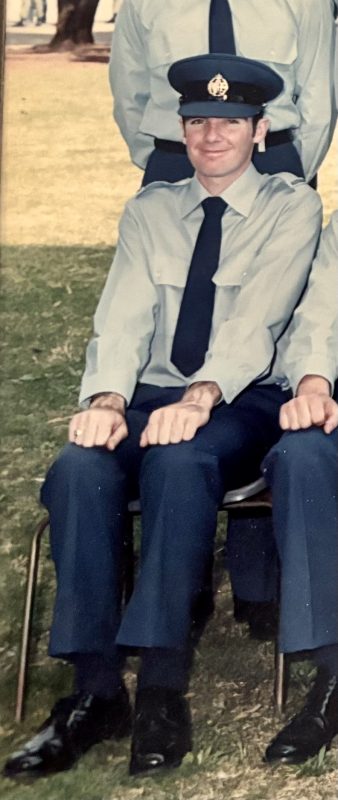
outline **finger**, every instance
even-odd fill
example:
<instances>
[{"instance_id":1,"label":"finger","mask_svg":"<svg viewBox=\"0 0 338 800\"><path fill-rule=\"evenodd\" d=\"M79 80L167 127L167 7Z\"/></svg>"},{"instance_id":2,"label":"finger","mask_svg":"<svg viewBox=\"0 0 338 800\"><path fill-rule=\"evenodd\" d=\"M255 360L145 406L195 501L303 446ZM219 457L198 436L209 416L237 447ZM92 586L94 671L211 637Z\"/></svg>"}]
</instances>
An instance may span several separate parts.
<instances>
[{"instance_id":1,"label":"finger","mask_svg":"<svg viewBox=\"0 0 338 800\"><path fill-rule=\"evenodd\" d=\"M140 447L144 447L148 446L149 442L148 443L147 426L142 432L140 438L140 442L139 440Z\"/></svg>"},{"instance_id":2,"label":"finger","mask_svg":"<svg viewBox=\"0 0 338 800\"><path fill-rule=\"evenodd\" d=\"M323 426L325 422L326 417L325 408L325 402L322 398L318 397L312 397L311 400L311 412L312 424L319 426Z\"/></svg>"},{"instance_id":3,"label":"finger","mask_svg":"<svg viewBox=\"0 0 338 800\"><path fill-rule=\"evenodd\" d=\"M85 422L77 432L76 443L86 448L93 447L96 442L96 437L100 422L96 414L92 413L86 416Z\"/></svg>"},{"instance_id":4,"label":"finger","mask_svg":"<svg viewBox=\"0 0 338 800\"><path fill-rule=\"evenodd\" d=\"M280 427L284 430L294 429L292 426L297 418L294 413L292 407L291 403L287 403L281 407L280 412Z\"/></svg>"},{"instance_id":5,"label":"finger","mask_svg":"<svg viewBox=\"0 0 338 800\"><path fill-rule=\"evenodd\" d=\"M197 423L197 419L193 419L188 419L185 424L182 439L185 441L189 441L193 439L199 426Z\"/></svg>"},{"instance_id":6,"label":"finger","mask_svg":"<svg viewBox=\"0 0 338 800\"><path fill-rule=\"evenodd\" d=\"M184 414L178 414L173 422L171 427L170 438L169 442L173 444L179 443L183 440L186 421Z\"/></svg>"},{"instance_id":7,"label":"finger","mask_svg":"<svg viewBox=\"0 0 338 800\"><path fill-rule=\"evenodd\" d=\"M69 441L75 443L80 429L82 434L82 426L81 421L84 416L81 412L74 415L70 421L69 425L68 434ZM84 421L83 424L84 426Z\"/></svg>"},{"instance_id":8,"label":"finger","mask_svg":"<svg viewBox=\"0 0 338 800\"><path fill-rule=\"evenodd\" d=\"M152 415L149 419L145 430L147 435L148 445L155 445L159 443L159 439L160 415Z\"/></svg>"},{"instance_id":9,"label":"finger","mask_svg":"<svg viewBox=\"0 0 338 800\"><path fill-rule=\"evenodd\" d=\"M112 435L107 440L106 445L109 450L114 450L122 440L128 436L128 429L124 420L116 429Z\"/></svg>"},{"instance_id":10,"label":"finger","mask_svg":"<svg viewBox=\"0 0 338 800\"><path fill-rule=\"evenodd\" d=\"M309 428L313 423L311 407L311 402L308 398L304 397L300 397L295 400L295 404L294 408L297 418L297 429L301 428L304 429Z\"/></svg>"},{"instance_id":11,"label":"finger","mask_svg":"<svg viewBox=\"0 0 338 800\"><path fill-rule=\"evenodd\" d=\"M326 420L324 425L324 429L325 433L329 434L338 427L338 407L337 403L330 398L330 402L326 406Z\"/></svg>"},{"instance_id":12,"label":"finger","mask_svg":"<svg viewBox=\"0 0 338 800\"><path fill-rule=\"evenodd\" d=\"M107 420L100 420L97 425L93 443L93 446L106 446L114 430L114 425L112 429L111 423Z\"/></svg>"},{"instance_id":13,"label":"finger","mask_svg":"<svg viewBox=\"0 0 338 800\"><path fill-rule=\"evenodd\" d=\"M157 434L158 444L163 445L169 444L172 440L172 433L175 428L176 423L179 427L179 417L177 420L177 414L172 413L169 409L168 413L164 412L160 419L158 426L158 430Z\"/></svg>"}]
</instances>

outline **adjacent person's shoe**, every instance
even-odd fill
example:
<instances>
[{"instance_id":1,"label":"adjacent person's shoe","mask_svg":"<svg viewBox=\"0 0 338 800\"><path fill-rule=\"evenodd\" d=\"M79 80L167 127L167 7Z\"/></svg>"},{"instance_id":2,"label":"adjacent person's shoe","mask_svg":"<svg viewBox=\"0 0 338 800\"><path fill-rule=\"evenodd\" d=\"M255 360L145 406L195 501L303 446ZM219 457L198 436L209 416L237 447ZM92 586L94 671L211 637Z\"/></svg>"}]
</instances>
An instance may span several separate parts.
<instances>
[{"instance_id":1,"label":"adjacent person's shoe","mask_svg":"<svg viewBox=\"0 0 338 800\"><path fill-rule=\"evenodd\" d=\"M192 748L191 735L191 723L188 703L181 692L172 689L160 687L148 687L137 692L131 753L130 774L134 775L144 772L148 773L162 768L179 766L184 756Z\"/></svg>"},{"instance_id":2,"label":"adjacent person's shoe","mask_svg":"<svg viewBox=\"0 0 338 800\"><path fill-rule=\"evenodd\" d=\"M261 641L269 641L275 639L278 631L278 620L279 614L277 605L274 601L264 602L245 601L235 595L233 596L234 606L234 617L237 622L248 624L251 637Z\"/></svg>"},{"instance_id":3,"label":"adjacent person's shoe","mask_svg":"<svg viewBox=\"0 0 338 800\"><path fill-rule=\"evenodd\" d=\"M279 733L268 746L265 755L265 761L271 763L279 761L284 763L295 764L300 763L316 755L324 747L329 749L333 738L338 732L338 677L330 675L325 668L319 668L317 677L304 706Z\"/></svg>"},{"instance_id":4,"label":"adjacent person's shoe","mask_svg":"<svg viewBox=\"0 0 338 800\"><path fill-rule=\"evenodd\" d=\"M31 777L38 777L70 768L78 758L96 743L109 738L121 738L131 732L131 709L126 688L122 687L113 699L106 700L89 694L76 694L59 700L53 708L49 717L40 728L35 736L9 758L4 767L3 775L10 778Z\"/></svg>"}]
</instances>

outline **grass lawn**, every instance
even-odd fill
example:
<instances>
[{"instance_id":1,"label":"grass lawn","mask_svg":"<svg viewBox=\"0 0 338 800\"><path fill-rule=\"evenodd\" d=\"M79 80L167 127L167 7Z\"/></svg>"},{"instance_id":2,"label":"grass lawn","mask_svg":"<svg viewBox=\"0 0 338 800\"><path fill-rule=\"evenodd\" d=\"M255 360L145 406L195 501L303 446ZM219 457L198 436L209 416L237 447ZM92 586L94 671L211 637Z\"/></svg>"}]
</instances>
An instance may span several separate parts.
<instances>
[{"instance_id":1,"label":"grass lawn","mask_svg":"<svg viewBox=\"0 0 338 800\"><path fill-rule=\"evenodd\" d=\"M110 102L105 65L72 62L65 56L27 56L18 51L8 55L5 116L3 216L2 371L2 449L0 509L2 522L0 596L3 611L0 621L1 683L0 762L42 722L55 699L71 690L71 672L65 664L52 662L46 655L54 580L47 541L44 545L40 586L37 598L26 719L20 727L13 723L16 673L28 550L31 535L41 512L36 498L46 468L65 440L68 419L76 405L85 343L90 332L92 315L112 257L120 213L125 201L139 184L139 172L129 165L127 152L110 118ZM260 762L266 744L281 723L274 717L272 701L273 645L251 641L244 628L233 622L228 582L219 563L216 612L196 650L190 695L194 728L194 749L180 769L153 778L137 779L128 777L129 742L105 743L92 749L72 771L31 784L17 784L0 778L0 797L4 800L132 800L139 797L160 800L337 800L336 748L322 761L320 757L301 767L269 769ZM327 217L334 206L334 153L333 149L319 179ZM309 681L308 664L294 664L289 699L289 712L304 694ZM131 660L125 680L134 691L136 660ZM221 520L220 540L226 526Z\"/></svg>"}]
</instances>

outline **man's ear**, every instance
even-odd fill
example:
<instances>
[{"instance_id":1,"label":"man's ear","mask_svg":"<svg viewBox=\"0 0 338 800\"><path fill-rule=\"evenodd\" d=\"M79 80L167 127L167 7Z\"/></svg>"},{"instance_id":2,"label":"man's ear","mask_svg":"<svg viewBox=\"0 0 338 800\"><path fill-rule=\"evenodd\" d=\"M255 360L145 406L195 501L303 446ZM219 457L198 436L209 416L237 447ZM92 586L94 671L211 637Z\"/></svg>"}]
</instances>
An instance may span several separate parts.
<instances>
[{"instance_id":1,"label":"man's ear","mask_svg":"<svg viewBox=\"0 0 338 800\"><path fill-rule=\"evenodd\" d=\"M185 123L182 117L180 119L180 123L182 134L182 140L184 144L186 144L185 127Z\"/></svg>"},{"instance_id":2,"label":"man's ear","mask_svg":"<svg viewBox=\"0 0 338 800\"><path fill-rule=\"evenodd\" d=\"M257 144L264 141L270 127L270 122L268 118L264 117L258 121L257 124L253 140L254 143Z\"/></svg>"}]
</instances>

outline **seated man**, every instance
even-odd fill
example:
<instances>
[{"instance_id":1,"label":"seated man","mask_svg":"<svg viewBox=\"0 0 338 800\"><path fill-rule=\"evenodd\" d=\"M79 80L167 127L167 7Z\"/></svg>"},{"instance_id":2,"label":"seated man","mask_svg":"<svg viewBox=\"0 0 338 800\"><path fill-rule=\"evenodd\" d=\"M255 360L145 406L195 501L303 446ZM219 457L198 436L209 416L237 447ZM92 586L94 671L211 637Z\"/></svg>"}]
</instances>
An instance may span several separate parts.
<instances>
[{"instance_id":1,"label":"seated man","mask_svg":"<svg viewBox=\"0 0 338 800\"><path fill-rule=\"evenodd\" d=\"M250 162L255 143L263 142L269 122L261 116L263 104L281 91L283 81L266 65L233 56L203 55L175 63L168 77L181 96L184 138L197 175L178 184L161 183L148 186L128 203L121 221L118 249L95 317L95 334L89 345L80 398L84 408L70 422L69 443L49 472L41 496L50 514L52 554L55 561L58 585L50 642L50 655L71 661L75 667L75 694L58 702L39 733L6 763L5 775L37 775L69 767L93 742L127 733L130 721L130 704L121 676L124 647L138 647L141 653L132 741L131 774L179 763L191 745L188 706L183 694L187 683L187 648L193 604L212 553L219 506L225 490L255 477L260 462L279 435L278 414L286 393L271 370L277 339L282 335L306 282L321 226L321 205L317 194L301 180L289 175L260 175ZM142 513L142 538L139 577L132 596L121 619L121 583L124 528L128 500L140 496Z\"/></svg>"},{"instance_id":2,"label":"seated man","mask_svg":"<svg viewBox=\"0 0 338 800\"><path fill-rule=\"evenodd\" d=\"M337 481L338 405L331 395L334 387L337 400L338 359L337 354L338 316L336 295L338 252L338 211L323 234L305 298L295 314L290 343L284 357L286 372L296 390L296 397L282 406L280 415L281 427L287 431L265 460L264 474L272 487L274 528L281 566L280 649L285 652L310 651L314 662L318 667L316 680L302 710L288 723L267 748L266 761L301 762L319 752L323 746L329 746L333 737L338 733L338 590Z\"/></svg>"}]
</instances>

